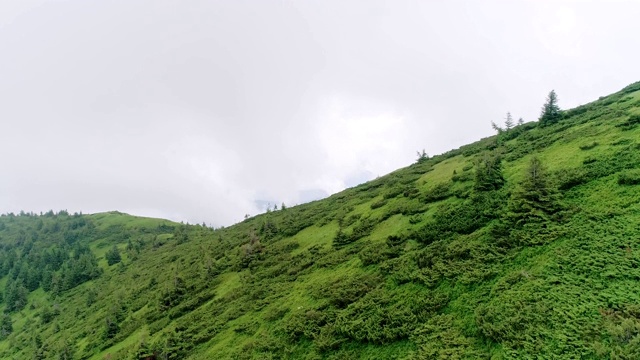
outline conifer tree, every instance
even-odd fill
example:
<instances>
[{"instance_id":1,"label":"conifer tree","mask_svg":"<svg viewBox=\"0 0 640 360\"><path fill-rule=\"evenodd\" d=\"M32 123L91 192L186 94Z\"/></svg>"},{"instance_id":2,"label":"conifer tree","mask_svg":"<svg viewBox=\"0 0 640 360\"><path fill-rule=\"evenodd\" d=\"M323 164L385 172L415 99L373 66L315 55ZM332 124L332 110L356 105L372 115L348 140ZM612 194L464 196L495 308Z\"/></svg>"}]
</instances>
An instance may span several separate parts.
<instances>
[{"instance_id":1,"label":"conifer tree","mask_svg":"<svg viewBox=\"0 0 640 360\"><path fill-rule=\"evenodd\" d=\"M558 213L561 209L559 198L559 193L547 173L541 161L537 157L533 157L531 160L527 169L525 178L520 184L517 190L513 193L508 206L509 212L508 216L514 225L521 225L529 223L550 220L554 214Z\"/></svg>"},{"instance_id":2,"label":"conifer tree","mask_svg":"<svg viewBox=\"0 0 640 360\"><path fill-rule=\"evenodd\" d=\"M36 333L33 338L32 342L33 346L33 355L32 359L35 360L42 360L47 359L47 346L44 344L40 335Z\"/></svg>"},{"instance_id":3,"label":"conifer tree","mask_svg":"<svg viewBox=\"0 0 640 360\"><path fill-rule=\"evenodd\" d=\"M474 187L476 191L487 191L500 189L504 184L504 179L502 172L501 157L497 154L485 154L482 159L476 162L475 182Z\"/></svg>"},{"instance_id":4,"label":"conifer tree","mask_svg":"<svg viewBox=\"0 0 640 360\"><path fill-rule=\"evenodd\" d=\"M121 256L119 251L117 247L114 245L110 250L106 252L105 257L109 266L120 262L121 260Z\"/></svg>"},{"instance_id":5,"label":"conifer tree","mask_svg":"<svg viewBox=\"0 0 640 360\"><path fill-rule=\"evenodd\" d=\"M562 115L561 111L558 105L557 95L553 89L548 95L545 103L543 106L539 120L540 126L546 126L551 125L557 123L561 119Z\"/></svg>"},{"instance_id":6,"label":"conifer tree","mask_svg":"<svg viewBox=\"0 0 640 360\"><path fill-rule=\"evenodd\" d=\"M10 334L11 334L13 330L12 321L11 317L7 314L3 314L0 319L0 339L4 339Z\"/></svg>"},{"instance_id":7,"label":"conifer tree","mask_svg":"<svg viewBox=\"0 0 640 360\"><path fill-rule=\"evenodd\" d=\"M189 240L189 236L187 232L187 226L183 225L179 225L181 226L177 226L174 232L173 237L176 239L177 243L181 244L186 242Z\"/></svg>"},{"instance_id":8,"label":"conifer tree","mask_svg":"<svg viewBox=\"0 0 640 360\"><path fill-rule=\"evenodd\" d=\"M418 160L417 158L417 163L423 163L423 162L428 160L429 158L428 154L426 152L424 148L421 153L420 151L417 152Z\"/></svg>"},{"instance_id":9,"label":"conifer tree","mask_svg":"<svg viewBox=\"0 0 640 360\"><path fill-rule=\"evenodd\" d=\"M502 128L494 122L492 121L491 123L492 129L496 131L499 135L500 134L505 130Z\"/></svg>"},{"instance_id":10,"label":"conifer tree","mask_svg":"<svg viewBox=\"0 0 640 360\"><path fill-rule=\"evenodd\" d=\"M26 306L27 302L28 291L22 283L21 279L15 280L9 279L6 284L3 299L6 305L5 310L7 312L12 312L22 310Z\"/></svg>"},{"instance_id":11,"label":"conifer tree","mask_svg":"<svg viewBox=\"0 0 640 360\"><path fill-rule=\"evenodd\" d=\"M75 350L74 345L71 341L67 339L63 339L59 344L58 346L57 355L57 359L64 360L71 360L74 358Z\"/></svg>"},{"instance_id":12,"label":"conifer tree","mask_svg":"<svg viewBox=\"0 0 640 360\"><path fill-rule=\"evenodd\" d=\"M515 125L514 126L514 121L510 112L507 112L505 122L504 124L507 131L513 128Z\"/></svg>"}]
</instances>

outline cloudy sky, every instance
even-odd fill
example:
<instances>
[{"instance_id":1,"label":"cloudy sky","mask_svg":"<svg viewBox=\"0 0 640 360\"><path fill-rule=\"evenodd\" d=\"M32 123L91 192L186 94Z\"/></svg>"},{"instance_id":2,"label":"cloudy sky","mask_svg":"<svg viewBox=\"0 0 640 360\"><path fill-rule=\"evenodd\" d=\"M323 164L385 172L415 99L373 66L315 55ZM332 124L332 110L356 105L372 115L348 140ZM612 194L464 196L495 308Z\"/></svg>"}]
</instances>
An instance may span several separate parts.
<instances>
[{"instance_id":1,"label":"cloudy sky","mask_svg":"<svg viewBox=\"0 0 640 360\"><path fill-rule=\"evenodd\" d=\"M345 189L412 163L419 149L435 155L492 134L490 121L501 122L507 111L528 121L536 120L547 93L555 88L563 108L573 107L610 93L640 79L640 51L638 45L640 1L350 1L230 0L226 1L98 0L1 0L0 13L0 212L59 210L90 212L118 210L134 214L226 226L260 210L264 203L300 203Z\"/></svg>"}]
</instances>

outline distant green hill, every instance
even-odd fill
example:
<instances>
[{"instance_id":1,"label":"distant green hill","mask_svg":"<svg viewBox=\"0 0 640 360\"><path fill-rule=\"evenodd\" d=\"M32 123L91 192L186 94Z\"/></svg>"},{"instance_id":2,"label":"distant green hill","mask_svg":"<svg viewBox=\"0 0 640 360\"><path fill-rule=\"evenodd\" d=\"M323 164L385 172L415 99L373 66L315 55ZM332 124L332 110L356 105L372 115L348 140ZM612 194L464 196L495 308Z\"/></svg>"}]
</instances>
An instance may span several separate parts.
<instances>
[{"instance_id":1,"label":"distant green hill","mask_svg":"<svg viewBox=\"0 0 640 360\"><path fill-rule=\"evenodd\" d=\"M0 322L0 359L474 359L543 358L640 359L640 82L619 92L561 114L559 121L543 128L531 122L438 156L423 159L415 164L323 200L262 214L222 230L113 213L86 215L61 213L6 215L0 216L0 271L4 314Z\"/></svg>"}]
</instances>

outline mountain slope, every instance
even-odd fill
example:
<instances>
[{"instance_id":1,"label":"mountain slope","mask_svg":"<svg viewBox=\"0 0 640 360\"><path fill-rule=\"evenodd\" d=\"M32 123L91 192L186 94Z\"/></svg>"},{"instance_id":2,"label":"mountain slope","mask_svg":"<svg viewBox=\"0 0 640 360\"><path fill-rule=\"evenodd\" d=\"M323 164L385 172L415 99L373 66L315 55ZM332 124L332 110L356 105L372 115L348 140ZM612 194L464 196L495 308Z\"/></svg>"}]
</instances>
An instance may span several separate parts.
<instances>
[{"instance_id":1,"label":"mountain slope","mask_svg":"<svg viewBox=\"0 0 640 360\"><path fill-rule=\"evenodd\" d=\"M48 214L0 217L0 259L4 292L0 358L157 359L268 358L344 359L525 358L538 356L568 358L640 358L640 120L640 82L612 95L566 112L559 123L542 128L531 122L424 161L319 201L260 215L223 229L177 224L161 220L137 218L117 213L89 215ZM114 244L119 250L121 261L112 253Z\"/></svg>"}]
</instances>

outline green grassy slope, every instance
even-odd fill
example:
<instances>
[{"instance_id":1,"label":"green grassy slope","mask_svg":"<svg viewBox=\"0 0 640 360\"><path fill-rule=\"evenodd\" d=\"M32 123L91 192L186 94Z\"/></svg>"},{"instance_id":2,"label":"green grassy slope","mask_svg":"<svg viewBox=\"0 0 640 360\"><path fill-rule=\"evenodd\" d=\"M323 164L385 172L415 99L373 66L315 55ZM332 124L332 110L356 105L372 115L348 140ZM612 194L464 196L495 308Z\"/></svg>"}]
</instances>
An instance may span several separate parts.
<instances>
[{"instance_id":1,"label":"green grassy slope","mask_svg":"<svg viewBox=\"0 0 640 360\"><path fill-rule=\"evenodd\" d=\"M114 213L90 215L0 216L0 265L9 269L9 259L28 259L30 241L40 246L55 246L69 253L68 263L82 250L77 243L88 245L100 270L87 280L64 287L39 286L31 291L21 309L2 301L13 328L0 336L0 358L156 359L366 359L591 358L640 359L640 119L640 82L617 93L564 113L561 122L541 129L533 122L432 158L319 201L255 216L231 227L215 230ZM541 160L548 185L534 185L549 191L541 201L551 210L529 209L526 194L533 157ZM494 177L486 187L481 176L493 159L500 159L503 184ZM28 270L4 270L0 285L21 282ZM117 245L123 261L108 266L107 255ZM63 283L71 265L63 265L51 275ZM77 229L70 225L80 217L88 223ZM78 232L78 236L54 235Z\"/></svg>"}]
</instances>

